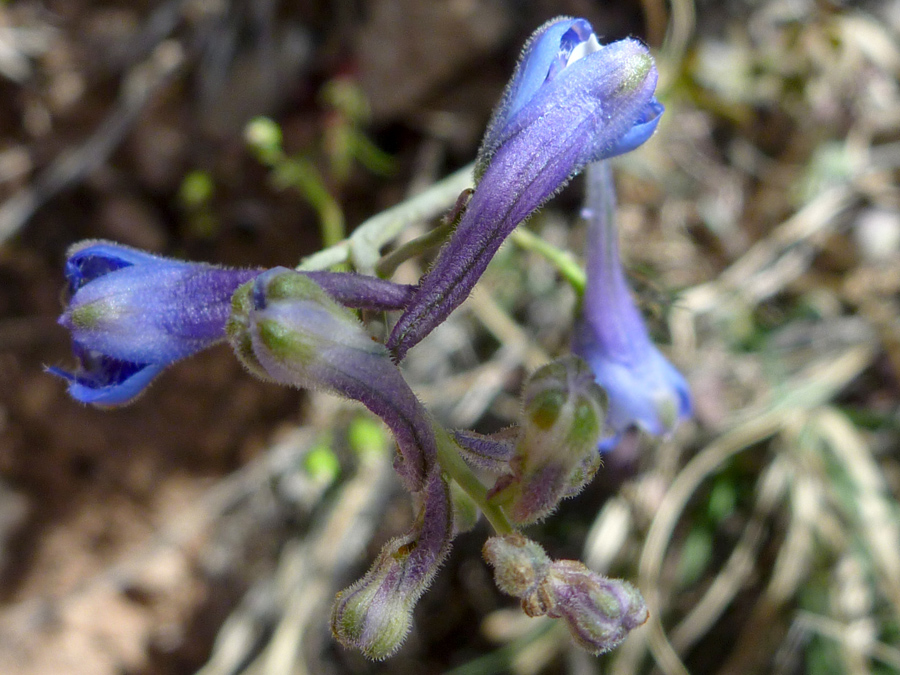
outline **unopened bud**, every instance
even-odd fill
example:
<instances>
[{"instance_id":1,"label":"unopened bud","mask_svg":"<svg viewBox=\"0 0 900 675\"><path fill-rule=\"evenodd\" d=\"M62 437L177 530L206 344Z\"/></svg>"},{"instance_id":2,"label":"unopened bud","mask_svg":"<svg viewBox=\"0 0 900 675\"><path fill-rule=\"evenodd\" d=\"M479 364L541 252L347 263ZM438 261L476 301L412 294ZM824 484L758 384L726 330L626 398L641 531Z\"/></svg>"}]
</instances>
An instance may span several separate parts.
<instances>
[{"instance_id":1,"label":"unopened bud","mask_svg":"<svg viewBox=\"0 0 900 675\"><path fill-rule=\"evenodd\" d=\"M452 512L448 486L436 468L430 475L422 492L422 506L412 530L404 536L393 539L384 546L378 558L364 577L337 595L333 609L331 625L334 636L346 646L358 649L367 657L374 660L384 660L399 648L410 630L413 607L433 578L449 549L453 533Z\"/></svg>"},{"instance_id":2,"label":"unopened bud","mask_svg":"<svg viewBox=\"0 0 900 675\"><path fill-rule=\"evenodd\" d=\"M397 440L400 452L395 466L410 491L422 490L429 469L435 461L436 447L430 417L407 384L383 345L371 337L355 315L308 275L284 268L276 268L261 274L251 283L241 287L232 299L232 315L228 325L228 335L235 352L250 371L264 378L303 388L324 390L362 403L387 424Z\"/></svg>"},{"instance_id":3,"label":"unopened bud","mask_svg":"<svg viewBox=\"0 0 900 675\"><path fill-rule=\"evenodd\" d=\"M491 538L484 544L483 557L494 569L495 581L500 590L520 599L523 610L531 617L544 616L565 621L575 641L583 648L596 655L616 647L631 630L644 624L648 618L648 612L640 592L627 581L607 578L591 571L580 562L571 560L551 561L539 545L518 533Z\"/></svg>"},{"instance_id":4,"label":"unopened bud","mask_svg":"<svg viewBox=\"0 0 900 675\"><path fill-rule=\"evenodd\" d=\"M400 591L401 582L404 572L404 564L408 558L409 543L399 538L388 543L368 573L360 580L337 594L333 608L331 624L333 634L344 645L358 649L367 657L374 660L383 660L395 652L406 638L411 626L412 611L416 598Z\"/></svg>"},{"instance_id":5,"label":"unopened bud","mask_svg":"<svg viewBox=\"0 0 900 675\"><path fill-rule=\"evenodd\" d=\"M607 578L591 571L578 561L562 560L553 563L538 592L541 602L546 609L547 616L564 620L575 641L584 649L595 654L603 653L619 645L630 631L642 625L647 621L649 614L640 591L627 581Z\"/></svg>"},{"instance_id":6,"label":"unopened bud","mask_svg":"<svg viewBox=\"0 0 900 675\"><path fill-rule=\"evenodd\" d=\"M549 570L551 562L541 546L517 532L505 535L492 537L485 542L482 552L484 558L494 569L495 582L500 590L512 596L524 599L535 592Z\"/></svg>"},{"instance_id":7,"label":"unopened bud","mask_svg":"<svg viewBox=\"0 0 900 675\"><path fill-rule=\"evenodd\" d=\"M561 499L577 494L593 476L600 464L600 457L597 448L603 429L607 397L597 384L587 364L577 357L566 357L537 370L525 386L523 397L522 431L509 467L513 473L500 477L489 495L494 503L502 504L513 521L520 524L531 523L544 517L554 510Z\"/></svg>"}]
</instances>

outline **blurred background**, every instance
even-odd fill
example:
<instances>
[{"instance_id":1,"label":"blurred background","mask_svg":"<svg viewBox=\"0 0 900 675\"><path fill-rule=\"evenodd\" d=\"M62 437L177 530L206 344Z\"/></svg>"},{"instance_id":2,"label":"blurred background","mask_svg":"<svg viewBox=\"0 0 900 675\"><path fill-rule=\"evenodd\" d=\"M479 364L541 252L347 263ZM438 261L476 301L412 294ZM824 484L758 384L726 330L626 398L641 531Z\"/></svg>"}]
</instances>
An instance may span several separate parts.
<instances>
[{"instance_id":1,"label":"blurred background","mask_svg":"<svg viewBox=\"0 0 900 675\"><path fill-rule=\"evenodd\" d=\"M332 0L19 1L0 3L0 671L7 675L390 673L900 673L900 404L900 84L900 1L803 0ZM57 325L66 249L77 240L102 237L168 255L231 265L288 266L470 162L526 36L559 13L586 17L605 41L636 35L652 46L661 74L658 95L668 109L654 139L616 163L622 254L653 334L691 383L696 417L665 441L632 435L610 456L594 484L529 533L555 557L581 558L595 570L633 580L646 596L653 618L610 655L589 658L550 622L528 619L494 585L480 555L486 524L463 536L417 610L413 634L396 657L374 664L332 643L326 621L332 595L364 572L384 541L409 526L412 510L390 469L391 440L359 407L253 380L223 346L170 368L136 404L112 412L83 407L43 368L72 365L67 333ZM576 296L545 259L510 242L502 249L470 301L408 357L406 373L423 400L445 424L493 432L515 420L520 383L544 359L566 353ZM577 179L526 226L545 241L580 258L583 224L577 217L582 185ZM282 153L275 159L244 141L247 122L268 115L282 132ZM406 263L397 277L412 282L422 269Z\"/></svg>"}]
</instances>

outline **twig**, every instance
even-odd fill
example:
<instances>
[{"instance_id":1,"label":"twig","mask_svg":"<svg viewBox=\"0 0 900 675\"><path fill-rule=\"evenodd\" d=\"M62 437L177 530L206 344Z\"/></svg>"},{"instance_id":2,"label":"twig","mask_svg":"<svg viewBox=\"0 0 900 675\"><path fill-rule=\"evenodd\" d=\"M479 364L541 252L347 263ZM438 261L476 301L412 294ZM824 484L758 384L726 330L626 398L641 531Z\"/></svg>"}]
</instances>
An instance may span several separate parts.
<instances>
[{"instance_id":1,"label":"twig","mask_svg":"<svg viewBox=\"0 0 900 675\"><path fill-rule=\"evenodd\" d=\"M411 225L440 215L455 203L459 194L473 183L473 163L447 177L415 196L366 220L345 240L305 258L297 269L307 271L324 269L350 261L359 272L373 275L382 249Z\"/></svg>"}]
</instances>

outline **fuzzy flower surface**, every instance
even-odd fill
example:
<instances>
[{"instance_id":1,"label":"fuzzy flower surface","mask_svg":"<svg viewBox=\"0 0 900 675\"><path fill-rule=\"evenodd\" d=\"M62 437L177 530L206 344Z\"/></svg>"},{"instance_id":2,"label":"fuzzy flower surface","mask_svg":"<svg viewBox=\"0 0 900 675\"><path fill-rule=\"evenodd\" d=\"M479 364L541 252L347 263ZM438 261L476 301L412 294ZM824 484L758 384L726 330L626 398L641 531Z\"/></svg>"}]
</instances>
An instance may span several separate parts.
<instances>
[{"instance_id":1,"label":"fuzzy flower surface","mask_svg":"<svg viewBox=\"0 0 900 675\"><path fill-rule=\"evenodd\" d=\"M491 501L503 506L509 517L515 524L528 524L539 520L550 514L562 499L576 495L592 479L600 464L600 457L596 450L604 429L606 395L596 383L588 365L578 357L570 355L538 369L525 385L522 397L523 411L520 420L521 431L508 465L510 472L500 476L488 495Z\"/></svg>"},{"instance_id":2,"label":"fuzzy flower surface","mask_svg":"<svg viewBox=\"0 0 900 675\"><path fill-rule=\"evenodd\" d=\"M332 611L331 625L334 636L344 645L358 649L370 659L381 660L393 654L404 642L412 625L412 613L416 603L428 587L450 549L450 544L453 534L453 512L448 485L441 475L440 468L436 467L431 472L421 493L422 505L410 532L387 543L366 575L355 583L337 594Z\"/></svg>"},{"instance_id":3,"label":"fuzzy flower surface","mask_svg":"<svg viewBox=\"0 0 900 675\"><path fill-rule=\"evenodd\" d=\"M599 385L604 388L609 398L607 422L617 436L603 443L601 449L614 447L618 435L635 426L653 435L665 435L691 414L691 401L687 381L651 341L646 325L633 299L620 259L615 222L615 195L611 169L606 161L590 165L587 171L587 198L583 215L588 221L586 252L587 281L583 300L582 315L576 323L573 338L573 351L589 364Z\"/></svg>"},{"instance_id":4,"label":"fuzzy flower surface","mask_svg":"<svg viewBox=\"0 0 900 675\"><path fill-rule=\"evenodd\" d=\"M422 278L417 293L399 319L386 344L398 361L466 299L507 235L589 163L614 156L637 147L653 134L662 108L653 96L658 75L648 48L631 38L601 46L588 23L584 19L558 18L540 27L526 46L510 84L492 120L476 161L476 188L457 228L428 273Z\"/></svg>"},{"instance_id":5,"label":"fuzzy flower surface","mask_svg":"<svg viewBox=\"0 0 900 675\"><path fill-rule=\"evenodd\" d=\"M233 269L170 259L107 242L88 241L74 246L69 252L65 270L69 303L58 322L70 330L78 368L72 372L53 367L48 371L69 381L69 393L81 402L106 406L123 405L135 398L168 365L224 339L232 294L236 288L257 274L257 270Z\"/></svg>"},{"instance_id":6,"label":"fuzzy flower surface","mask_svg":"<svg viewBox=\"0 0 900 675\"><path fill-rule=\"evenodd\" d=\"M68 304L58 322L71 332L78 367L72 372L51 366L48 371L69 381L69 393L80 402L104 406L124 405L137 397L166 366L223 340L233 294L238 287L263 271L258 269L238 269L171 259L110 242L88 240L75 245L69 250L65 270ZM350 307L378 310L402 309L412 298L414 287L356 274L328 272L304 272L306 276L325 288L338 301Z\"/></svg>"},{"instance_id":7,"label":"fuzzy flower surface","mask_svg":"<svg viewBox=\"0 0 900 675\"><path fill-rule=\"evenodd\" d=\"M306 274L285 268L275 268L261 274L234 293L227 331L234 352L250 371L264 379L299 388L323 390L363 404L387 424L398 442L399 454L395 466L409 491L421 491L436 455L436 444L429 415L408 385L382 343L373 339L353 313L342 305Z\"/></svg>"},{"instance_id":8,"label":"fuzzy flower surface","mask_svg":"<svg viewBox=\"0 0 900 675\"><path fill-rule=\"evenodd\" d=\"M484 559L493 567L495 580L501 591L520 599L523 611L531 617L543 616L563 620L573 639L580 647L593 654L603 653L618 646L630 632L644 624L650 616L639 590L627 581L605 577L590 570L580 562L571 560L551 560L540 546L519 533L513 533L489 538L483 548Z\"/></svg>"}]
</instances>

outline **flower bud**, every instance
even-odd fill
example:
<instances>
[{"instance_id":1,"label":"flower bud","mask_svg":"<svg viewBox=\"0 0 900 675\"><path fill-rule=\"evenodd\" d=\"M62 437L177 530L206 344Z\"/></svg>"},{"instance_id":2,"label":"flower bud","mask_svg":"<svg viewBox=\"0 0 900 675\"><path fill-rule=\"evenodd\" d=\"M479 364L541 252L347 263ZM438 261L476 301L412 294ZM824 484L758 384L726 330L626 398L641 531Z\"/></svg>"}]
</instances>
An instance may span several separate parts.
<instances>
[{"instance_id":1,"label":"flower bud","mask_svg":"<svg viewBox=\"0 0 900 675\"><path fill-rule=\"evenodd\" d=\"M640 592L627 581L607 578L593 572L578 561L564 560L553 562L538 591L541 604L545 607L547 616L564 620L577 644L591 653L598 654L608 651L621 643L630 631L642 625L647 621L649 614Z\"/></svg>"},{"instance_id":2,"label":"flower bud","mask_svg":"<svg viewBox=\"0 0 900 675\"><path fill-rule=\"evenodd\" d=\"M331 625L334 636L346 646L358 649L370 659L379 660L387 658L399 648L409 632L414 606L431 581L449 549L452 533L453 516L448 487L437 468L430 475L423 493L422 507L411 532L387 543L366 575L354 584L337 594L332 613Z\"/></svg>"},{"instance_id":3,"label":"flower bud","mask_svg":"<svg viewBox=\"0 0 900 675\"><path fill-rule=\"evenodd\" d=\"M500 590L511 596L524 599L535 593L548 572L551 562L541 546L517 532L505 535L492 537L485 542L482 551L483 557L494 569L495 582Z\"/></svg>"},{"instance_id":4,"label":"flower bud","mask_svg":"<svg viewBox=\"0 0 900 675\"><path fill-rule=\"evenodd\" d=\"M542 26L527 45L513 78L486 134L476 164L477 186L453 235L419 285L416 294L393 328L386 344L398 361L469 296L471 291L505 238L588 164L634 149L652 135L663 109L653 96L658 75L648 49L636 40L626 39L601 47L586 20L561 17Z\"/></svg>"},{"instance_id":5,"label":"flower bud","mask_svg":"<svg viewBox=\"0 0 900 675\"><path fill-rule=\"evenodd\" d=\"M554 510L560 500L578 493L593 476L600 464L597 446L602 433L605 416L606 396L596 384L589 368L580 358L570 356L543 367L534 373L526 385L523 395L522 429L510 465L512 473L500 477L488 496L493 502L503 505L510 518L518 524L531 523L544 517Z\"/></svg>"},{"instance_id":6,"label":"flower bud","mask_svg":"<svg viewBox=\"0 0 900 675\"><path fill-rule=\"evenodd\" d=\"M531 617L544 616L565 621L575 641L583 648L596 655L616 647L631 630L644 624L648 618L648 612L639 590L626 581L606 578L591 571L580 562L571 560L551 561L539 545L516 532L500 537L492 537L484 544L483 557L494 569L495 582L500 590L521 600L522 609Z\"/></svg>"},{"instance_id":7,"label":"flower bud","mask_svg":"<svg viewBox=\"0 0 900 675\"><path fill-rule=\"evenodd\" d=\"M362 403L387 424L397 439L400 452L396 468L411 492L422 489L426 475L436 456L436 446L429 415L409 387L383 345L370 336L353 313L340 304L308 275L284 268L275 268L264 273L235 293L227 333L235 352L251 372L281 383L308 389L321 389Z\"/></svg>"}]
</instances>

